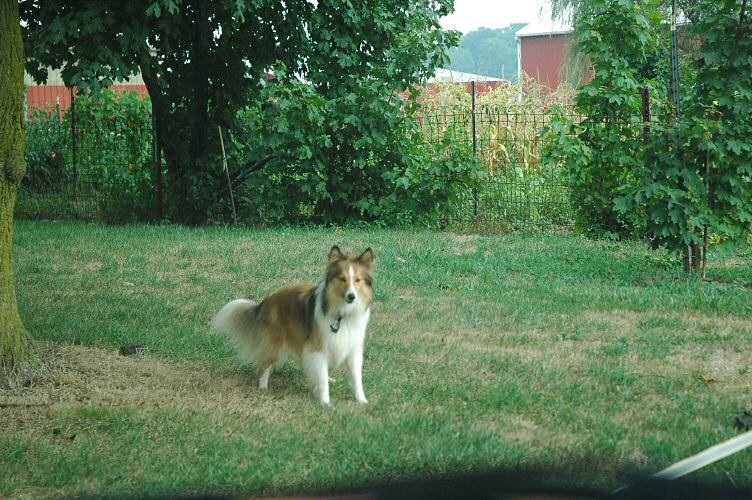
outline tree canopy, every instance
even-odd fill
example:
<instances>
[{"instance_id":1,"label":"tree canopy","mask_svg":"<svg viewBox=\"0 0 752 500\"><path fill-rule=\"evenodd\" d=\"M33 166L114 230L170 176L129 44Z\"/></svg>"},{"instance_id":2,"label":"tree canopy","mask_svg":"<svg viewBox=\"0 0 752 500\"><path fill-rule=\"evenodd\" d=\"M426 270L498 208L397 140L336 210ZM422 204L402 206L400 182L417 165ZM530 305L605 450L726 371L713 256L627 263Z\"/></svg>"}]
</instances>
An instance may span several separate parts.
<instances>
[{"instance_id":1,"label":"tree canopy","mask_svg":"<svg viewBox=\"0 0 752 500\"><path fill-rule=\"evenodd\" d=\"M20 7L25 26L28 72L42 82L46 67L61 68L65 85L95 90L140 72L152 99L159 144L164 151L168 172L168 216L177 221L194 222L204 220L220 174L218 125L231 129L236 125L236 112L259 98L265 72L280 70L291 79L301 78L326 97L351 95L364 81L379 83L374 88L383 95L403 91L426 76L443 59L445 51L457 38L441 30L438 19L453 9L453 0L368 0L355 3L339 0L259 0L255 1L157 0L78 2L70 0L21 0Z\"/></svg>"}]
</instances>

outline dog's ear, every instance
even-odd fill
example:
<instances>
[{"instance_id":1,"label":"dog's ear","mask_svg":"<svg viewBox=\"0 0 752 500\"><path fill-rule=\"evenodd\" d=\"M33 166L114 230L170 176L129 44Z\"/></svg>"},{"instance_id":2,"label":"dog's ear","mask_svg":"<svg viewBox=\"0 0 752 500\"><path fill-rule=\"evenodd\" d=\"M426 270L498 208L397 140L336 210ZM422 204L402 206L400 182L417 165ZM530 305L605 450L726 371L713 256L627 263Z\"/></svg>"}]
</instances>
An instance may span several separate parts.
<instances>
[{"instance_id":1,"label":"dog's ear","mask_svg":"<svg viewBox=\"0 0 752 500\"><path fill-rule=\"evenodd\" d=\"M358 258L357 260L367 267L371 267L373 263L374 259L374 255L372 250L370 249L372 248L367 248Z\"/></svg>"},{"instance_id":2,"label":"dog's ear","mask_svg":"<svg viewBox=\"0 0 752 500\"><path fill-rule=\"evenodd\" d=\"M328 256L328 260L331 264L331 262L335 262L346 259L346 257L340 250L338 246L334 245L331 249Z\"/></svg>"}]
</instances>

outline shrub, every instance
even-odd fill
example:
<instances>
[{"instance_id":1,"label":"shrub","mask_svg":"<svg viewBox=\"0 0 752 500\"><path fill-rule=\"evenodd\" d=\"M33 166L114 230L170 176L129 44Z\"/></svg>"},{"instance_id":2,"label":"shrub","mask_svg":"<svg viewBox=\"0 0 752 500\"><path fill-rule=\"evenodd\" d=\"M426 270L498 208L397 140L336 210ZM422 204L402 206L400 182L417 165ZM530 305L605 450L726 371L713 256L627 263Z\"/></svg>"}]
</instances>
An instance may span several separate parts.
<instances>
[{"instance_id":1,"label":"shrub","mask_svg":"<svg viewBox=\"0 0 752 500\"><path fill-rule=\"evenodd\" d=\"M476 185L482 176L478 163L467 149L457 148L451 138L428 145L417 125L415 95L406 101L386 91L380 83L367 81L338 96L326 96L307 83L281 80L266 86L260 104L241 113L245 133L235 139L241 161L247 167L239 174L244 181L237 191L244 217L266 223L291 222L308 222L330 224L372 222L391 224L439 220L449 209L449 202L461 192Z\"/></svg>"}]
</instances>

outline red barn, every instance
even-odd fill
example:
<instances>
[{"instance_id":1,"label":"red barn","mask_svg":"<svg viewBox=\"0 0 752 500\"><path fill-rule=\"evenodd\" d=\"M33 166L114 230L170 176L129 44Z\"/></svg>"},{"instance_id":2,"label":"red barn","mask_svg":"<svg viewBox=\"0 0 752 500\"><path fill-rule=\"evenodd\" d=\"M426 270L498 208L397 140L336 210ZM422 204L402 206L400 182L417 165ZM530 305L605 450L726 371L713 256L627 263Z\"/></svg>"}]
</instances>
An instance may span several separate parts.
<instances>
[{"instance_id":1,"label":"red barn","mask_svg":"<svg viewBox=\"0 0 752 500\"><path fill-rule=\"evenodd\" d=\"M39 108L50 110L58 109L62 112L70 106L71 100L71 90L65 86L59 70L49 70L48 75L47 83L43 85L38 84L27 74L25 74L25 83L27 86L27 108L29 112ZM113 85L110 89L122 91L138 91L139 93L148 94L145 84L139 75L130 79L126 82Z\"/></svg>"},{"instance_id":2,"label":"red barn","mask_svg":"<svg viewBox=\"0 0 752 500\"><path fill-rule=\"evenodd\" d=\"M571 28L550 21L530 24L516 33L518 48L518 74L524 73L538 82L549 86L552 90L556 90L561 82L566 82L568 75L568 70L566 62Z\"/></svg>"}]
</instances>

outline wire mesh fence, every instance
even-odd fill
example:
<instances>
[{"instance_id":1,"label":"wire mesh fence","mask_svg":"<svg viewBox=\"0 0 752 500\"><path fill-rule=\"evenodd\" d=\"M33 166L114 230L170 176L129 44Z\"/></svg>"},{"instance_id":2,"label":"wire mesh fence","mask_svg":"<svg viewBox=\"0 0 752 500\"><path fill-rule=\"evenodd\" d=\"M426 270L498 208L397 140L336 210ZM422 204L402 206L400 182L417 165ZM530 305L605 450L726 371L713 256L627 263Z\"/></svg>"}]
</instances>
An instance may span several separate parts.
<instances>
[{"instance_id":1,"label":"wire mesh fence","mask_svg":"<svg viewBox=\"0 0 752 500\"><path fill-rule=\"evenodd\" d=\"M114 221L151 220L159 213L152 120L148 103L133 96L130 102L122 103L122 97L93 101L78 97L67 111L41 109L33 111L27 124L27 155L28 171L17 200L16 217L22 219L98 219ZM512 103L502 108L481 106L449 106L430 109L423 116L422 127L425 140L436 143L450 139L453 145L477 157L488 176L478 190L467 190L457 205L446 209L448 216L441 224L457 229L493 231L532 230L565 230L572 224L573 212L569 199L565 172L542 165L541 156L545 137L542 133L550 118L543 110Z\"/></svg>"},{"instance_id":2,"label":"wire mesh fence","mask_svg":"<svg viewBox=\"0 0 752 500\"><path fill-rule=\"evenodd\" d=\"M115 221L146 220L156 197L152 180L155 175L155 164L153 150L153 136L150 114L143 103L125 112L105 99L94 102L83 100L83 109L77 109L76 102L62 113L58 110L34 109L27 121L26 144L27 174L22 183L17 200L15 216L20 219L102 219ZM134 94L130 100L140 100Z\"/></svg>"},{"instance_id":3,"label":"wire mesh fence","mask_svg":"<svg viewBox=\"0 0 752 500\"><path fill-rule=\"evenodd\" d=\"M26 151L27 171L20 188L16 204L15 217L25 219L57 219L76 210L73 189L74 184L71 166L72 138L71 132L58 111L35 109L26 125Z\"/></svg>"},{"instance_id":4,"label":"wire mesh fence","mask_svg":"<svg viewBox=\"0 0 752 500\"><path fill-rule=\"evenodd\" d=\"M567 230L571 225L574 216L568 193L566 172L562 169L547 167L541 162L545 137L543 133L550 120L550 115L543 111L520 105L512 104L499 109L465 106L458 106L434 109L425 116L422 126L427 141L441 141L450 137L462 147L473 152L483 165L487 175L486 181L476 190L468 190L462 202L454 210L448 223L456 227L491 230Z\"/></svg>"}]
</instances>

